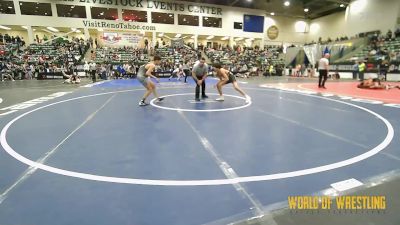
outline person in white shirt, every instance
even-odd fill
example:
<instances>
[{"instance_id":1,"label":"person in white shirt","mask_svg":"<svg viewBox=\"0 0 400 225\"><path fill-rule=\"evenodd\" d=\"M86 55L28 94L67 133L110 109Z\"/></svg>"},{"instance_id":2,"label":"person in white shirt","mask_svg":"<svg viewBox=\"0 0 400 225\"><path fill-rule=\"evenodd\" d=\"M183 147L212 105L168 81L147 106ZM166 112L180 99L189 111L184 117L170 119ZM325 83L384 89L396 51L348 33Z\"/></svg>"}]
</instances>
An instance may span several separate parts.
<instances>
[{"instance_id":1,"label":"person in white shirt","mask_svg":"<svg viewBox=\"0 0 400 225\"><path fill-rule=\"evenodd\" d=\"M33 79L33 78L35 71L35 67L33 65L32 63L29 67L27 80L28 79Z\"/></svg>"},{"instance_id":2,"label":"person in white shirt","mask_svg":"<svg viewBox=\"0 0 400 225\"><path fill-rule=\"evenodd\" d=\"M93 83L97 82L96 81L96 74L97 66L95 62L93 61L91 61L91 63L89 65L91 75Z\"/></svg>"},{"instance_id":3,"label":"person in white shirt","mask_svg":"<svg viewBox=\"0 0 400 225\"><path fill-rule=\"evenodd\" d=\"M318 87L326 89L325 84L326 81L328 76L327 77L329 70L329 60L330 54L326 53L323 58L322 57L319 61L318 67L319 73L319 83Z\"/></svg>"},{"instance_id":4,"label":"person in white shirt","mask_svg":"<svg viewBox=\"0 0 400 225\"><path fill-rule=\"evenodd\" d=\"M70 74L67 74L63 68L61 71L62 73L64 78L68 78L66 79L65 79L63 83L72 84L79 84L80 82L80 80L79 76L72 74L74 73Z\"/></svg>"},{"instance_id":5,"label":"person in white shirt","mask_svg":"<svg viewBox=\"0 0 400 225\"><path fill-rule=\"evenodd\" d=\"M190 66L188 61L187 61L183 64L182 68L185 76L184 83L187 83L187 77L190 76Z\"/></svg>"},{"instance_id":6,"label":"person in white shirt","mask_svg":"<svg viewBox=\"0 0 400 225\"><path fill-rule=\"evenodd\" d=\"M89 75L89 68L90 68L88 63L86 60L85 63L83 67L84 67L85 75L87 78Z\"/></svg>"},{"instance_id":7,"label":"person in white shirt","mask_svg":"<svg viewBox=\"0 0 400 225\"><path fill-rule=\"evenodd\" d=\"M177 76L177 80L179 81L182 79L180 78L184 76L184 75L183 71L182 66L181 64L177 65L176 66L176 67L172 73L172 74L169 78L170 81L173 77L175 75Z\"/></svg>"}]
</instances>

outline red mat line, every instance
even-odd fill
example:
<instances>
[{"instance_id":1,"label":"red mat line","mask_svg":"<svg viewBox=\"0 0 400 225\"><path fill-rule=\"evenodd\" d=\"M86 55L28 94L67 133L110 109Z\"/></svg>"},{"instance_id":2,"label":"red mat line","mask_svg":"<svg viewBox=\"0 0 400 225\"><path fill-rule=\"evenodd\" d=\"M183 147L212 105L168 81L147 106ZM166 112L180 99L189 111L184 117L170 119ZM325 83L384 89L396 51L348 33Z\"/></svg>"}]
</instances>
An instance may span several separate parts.
<instances>
[{"instance_id":1,"label":"red mat line","mask_svg":"<svg viewBox=\"0 0 400 225\"><path fill-rule=\"evenodd\" d=\"M377 90L361 89L357 88L358 82L338 82L332 83L326 82L326 89L318 88L318 84L312 83L294 83L280 84L276 86L282 87L301 90L316 91L314 92L329 94L348 96L358 98L381 101L385 103L400 104L400 89L382 90ZM398 83L394 83L392 84L399 85Z\"/></svg>"}]
</instances>

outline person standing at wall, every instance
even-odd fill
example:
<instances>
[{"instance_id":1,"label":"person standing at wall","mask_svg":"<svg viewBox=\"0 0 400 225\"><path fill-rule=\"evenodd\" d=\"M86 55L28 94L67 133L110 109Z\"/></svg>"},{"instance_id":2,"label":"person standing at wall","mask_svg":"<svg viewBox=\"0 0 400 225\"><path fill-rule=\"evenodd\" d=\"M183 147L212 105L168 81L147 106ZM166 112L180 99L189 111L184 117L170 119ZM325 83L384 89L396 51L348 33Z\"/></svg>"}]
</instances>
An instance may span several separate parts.
<instances>
[{"instance_id":1,"label":"person standing at wall","mask_svg":"<svg viewBox=\"0 0 400 225\"><path fill-rule=\"evenodd\" d=\"M387 74L389 69L389 62L387 60L383 60L381 64L380 63L380 68L381 70L379 75L381 76L379 77L381 80L385 80L386 82L387 78Z\"/></svg>"},{"instance_id":2,"label":"person standing at wall","mask_svg":"<svg viewBox=\"0 0 400 225\"><path fill-rule=\"evenodd\" d=\"M189 61L185 61L187 62L184 62L183 66L182 66L184 74L185 74L184 83L187 83L187 77L190 76L190 68Z\"/></svg>"},{"instance_id":3,"label":"person standing at wall","mask_svg":"<svg viewBox=\"0 0 400 225\"><path fill-rule=\"evenodd\" d=\"M318 68L319 72L319 88L323 88L326 89L325 84L329 70L329 59L330 55L331 54L327 53L319 60Z\"/></svg>"},{"instance_id":4,"label":"person standing at wall","mask_svg":"<svg viewBox=\"0 0 400 225\"><path fill-rule=\"evenodd\" d=\"M353 72L353 80L356 80L358 76L359 68L357 61L355 61L355 65L354 63L352 70L353 68L352 74Z\"/></svg>"},{"instance_id":5,"label":"person standing at wall","mask_svg":"<svg viewBox=\"0 0 400 225\"><path fill-rule=\"evenodd\" d=\"M366 68L366 64L365 66L364 60L363 60L359 62L359 67L358 65L359 71L359 78L362 82L364 79L364 75Z\"/></svg>"},{"instance_id":6,"label":"person standing at wall","mask_svg":"<svg viewBox=\"0 0 400 225\"><path fill-rule=\"evenodd\" d=\"M95 62L93 61L91 61L90 65L89 63L90 72L92 79L93 83L97 82L96 81L96 72L97 66Z\"/></svg>"},{"instance_id":7,"label":"person standing at wall","mask_svg":"<svg viewBox=\"0 0 400 225\"><path fill-rule=\"evenodd\" d=\"M88 62L86 60L85 63L83 67L84 68L85 76L85 77L89 77L89 71L90 67Z\"/></svg>"}]
</instances>

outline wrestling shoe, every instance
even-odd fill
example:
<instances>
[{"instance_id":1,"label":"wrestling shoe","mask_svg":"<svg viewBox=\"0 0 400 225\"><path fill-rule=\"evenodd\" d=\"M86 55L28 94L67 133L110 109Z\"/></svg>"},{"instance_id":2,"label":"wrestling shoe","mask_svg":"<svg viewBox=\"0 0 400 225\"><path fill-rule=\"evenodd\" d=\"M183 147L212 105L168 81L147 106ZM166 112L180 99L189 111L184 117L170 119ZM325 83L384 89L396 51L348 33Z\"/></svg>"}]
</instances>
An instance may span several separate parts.
<instances>
[{"instance_id":1,"label":"wrestling shoe","mask_svg":"<svg viewBox=\"0 0 400 225\"><path fill-rule=\"evenodd\" d=\"M149 104L145 102L146 101L141 100L139 103L139 106L146 106Z\"/></svg>"},{"instance_id":2,"label":"wrestling shoe","mask_svg":"<svg viewBox=\"0 0 400 225\"><path fill-rule=\"evenodd\" d=\"M247 95L245 97L245 103L247 104L251 102L251 97Z\"/></svg>"},{"instance_id":3,"label":"wrestling shoe","mask_svg":"<svg viewBox=\"0 0 400 225\"><path fill-rule=\"evenodd\" d=\"M224 96L220 96L220 97L215 100L217 101L224 101Z\"/></svg>"}]
</instances>

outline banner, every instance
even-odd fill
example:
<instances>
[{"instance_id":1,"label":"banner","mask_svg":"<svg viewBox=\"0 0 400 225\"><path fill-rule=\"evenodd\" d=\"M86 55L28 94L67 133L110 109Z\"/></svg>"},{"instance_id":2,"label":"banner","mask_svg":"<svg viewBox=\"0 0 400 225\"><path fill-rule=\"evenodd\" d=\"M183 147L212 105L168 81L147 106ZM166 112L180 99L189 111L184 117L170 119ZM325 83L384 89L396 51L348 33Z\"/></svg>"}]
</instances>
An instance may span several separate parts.
<instances>
[{"instance_id":1,"label":"banner","mask_svg":"<svg viewBox=\"0 0 400 225\"><path fill-rule=\"evenodd\" d=\"M321 56L318 53L318 48L316 44L314 45L304 46L303 48L307 58L311 65L316 65L317 59Z\"/></svg>"},{"instance_id":2,"label":"banner","mask_svg":"<svg viewBox=\"0 0 400 225\"><path fill-rule=\"evenodd\" d=\"M169 2L149 0L57 0L63 2L67 2L71 3L72 2L92 4L102 5L105 7L111 6L115 6L132 7L136 9L151 10L164 10L182 12L186 12L204 14L217 15L222 16L222 8L218 7L202 5L195 5L190 3L186 4L185 3Z\"/></svg>"},{"instance_id":3,"label":"banner","mask_svg":"<svg viewBox=\"0 0 400 225\"><path fill-rule=\"evenodd\" d=\"M156 29L156 27L155 26L143 25L138 25L126 22L109 22L103 21L103 22L91 20L83 20L83 25L88 28L93 28L112 29L120 29L129 30L148 31L155 31Z\"/></svg>"},{"instance_id":4,"label":"banner","mask_svg":"<svg viewBox=\"0 0 400 225\"><path fill-rule=\"evenodd\" d=\"M137 46L143 38L143 36L134 34L124 33L120 36L122 36L122 41L130 45L132 45Z\"/></svg>"},{"instance_id":5,"label":"banner","mask_svg":"<svg viewBox=\"0 0 400 225\"><path fill-rule=\"evenodd\" d=\"M176 39L172 39L171 42L171 46L173 47L182 48L184 46L184 42L182 38L178 38Z\"/></svg>"},{"instance_id":6,"label":"banner","mask_svg":"<svg viewBox=\"0 0 400 225\"><path fill-rule=\"evenodd\" d=\"M118 36L118 33L115 33L105 32L102 37L103 40L105 44L115 44L119 42L120 42L121 38L121 37Z\"/></svg>"},{"instance_id":7,"label":"banner","mask_svg":"<svg viewBox=\"0 0 400 225\"><path fill-rule=\"evenodd\" d=\"M130 33L126 33L108 32L104 32L100 39L103 41L104 46L122 46L137 47L144 37L141 35Z\"/></svg>"}]
</instances>

